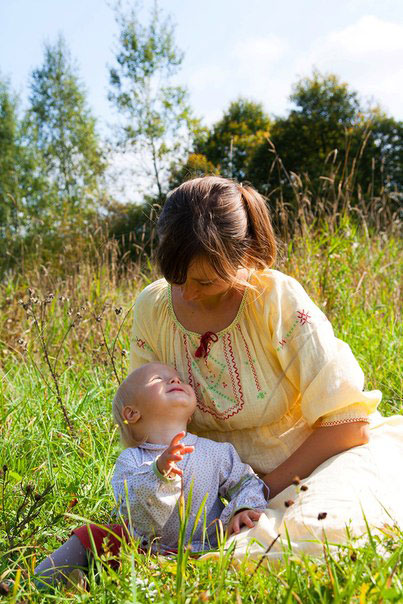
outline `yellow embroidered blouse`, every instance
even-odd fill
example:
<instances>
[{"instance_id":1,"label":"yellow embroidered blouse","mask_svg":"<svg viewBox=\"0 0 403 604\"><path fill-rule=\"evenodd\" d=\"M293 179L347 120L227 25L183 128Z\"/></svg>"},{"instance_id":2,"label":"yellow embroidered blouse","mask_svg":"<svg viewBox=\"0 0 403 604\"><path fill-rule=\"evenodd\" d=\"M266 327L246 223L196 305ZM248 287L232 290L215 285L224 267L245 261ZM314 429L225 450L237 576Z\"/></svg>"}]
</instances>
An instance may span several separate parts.
<instances>
[{"instance_id":1,"label":"yellow embroidered blouse","mask_svg":"<svg viewBox=\"0 0 403 604\"><path fill-rule=\"evenodd\" d=\"M131 344L131 369L155 360L174 366L185 381L192 385L196 393L197 408L189 429L200 436L233 444L244 462L249 464L258 472L269 472L285 460L310 434L313 426L333 425L353 421L368 421L368 415L375 411L381 399L380 391L363 392L364 376L348 345L335 337L330 323L296 280L277 270L252 271L249 281L252 287L246 289L236 318L227 328L217 333L218 338L208 339L204 357L194 355L201 344L201 335L187 330L178 321L173 310L170 285L162 278L144 289L136 299Z\"/></svg>"}]
</instances>

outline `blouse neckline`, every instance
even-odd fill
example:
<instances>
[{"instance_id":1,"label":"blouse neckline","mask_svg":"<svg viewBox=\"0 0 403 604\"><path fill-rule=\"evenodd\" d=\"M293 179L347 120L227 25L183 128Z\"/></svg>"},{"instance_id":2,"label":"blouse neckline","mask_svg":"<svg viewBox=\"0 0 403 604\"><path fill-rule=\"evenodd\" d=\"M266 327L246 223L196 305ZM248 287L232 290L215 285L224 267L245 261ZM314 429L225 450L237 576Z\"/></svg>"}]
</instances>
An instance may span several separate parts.
<instances>
[{"instance_id":1,"label":"blouse neckline","mask_svg":"<svg viewBox=\"0 0 403 604\"><path fill-rule=\"evenodd\" d=\"M172 285L168 282L168 303L169 311L174 322L180 330L190 335L197 336L195 337L200 338L203 334L186 329L178 319L176 315L173 307L172 294ZM232 322L225 328L216 333L217 336L220 336L232 330L234 326L238 323L241 315L243 311L248 294L249 287L246 286L242 298L241 302L236 315ZM250 271L247 280L248 284L250 281L250 279L254 271Z\"/></svg>"}]
</instances>

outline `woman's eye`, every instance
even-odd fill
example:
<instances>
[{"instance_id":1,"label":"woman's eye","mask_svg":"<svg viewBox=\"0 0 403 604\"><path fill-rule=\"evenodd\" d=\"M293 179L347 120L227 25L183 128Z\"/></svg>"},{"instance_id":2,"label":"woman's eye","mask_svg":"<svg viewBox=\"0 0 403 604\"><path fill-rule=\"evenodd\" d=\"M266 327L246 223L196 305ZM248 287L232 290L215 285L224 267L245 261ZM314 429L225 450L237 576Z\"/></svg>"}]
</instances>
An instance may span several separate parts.
<instances>
[{"instance_id":1,"label":"woman's eye","mask_svg":"<svg viewBox=\"0 0 403 604\"><path fill-rule=\"evenodd\" d=\"M213 282L200 282L200 285L203 286L209 286L213 284Z\"/></svg>"}]
</instances>

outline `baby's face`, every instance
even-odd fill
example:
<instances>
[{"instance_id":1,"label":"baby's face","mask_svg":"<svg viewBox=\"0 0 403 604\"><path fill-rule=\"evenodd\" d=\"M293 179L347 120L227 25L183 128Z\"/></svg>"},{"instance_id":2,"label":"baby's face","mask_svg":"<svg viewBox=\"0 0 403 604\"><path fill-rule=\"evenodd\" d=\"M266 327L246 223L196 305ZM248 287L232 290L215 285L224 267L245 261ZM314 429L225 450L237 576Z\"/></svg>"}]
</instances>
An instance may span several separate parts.
<instances>
[{"instance_id":1,"label":"baby's face","mask_svg":"<svg viewBox=\"0 0 403 604\"><path fill-rule=\"evenodd\" d=\"M187 414L191 416L196 406L196 400L194 392L191 386L183 382L174 368L167 365L154 362L145 365L136 370L127 378L133 397L134 404L143 417L148 416L152 416L159 420L163 419L164 417L173 419L177 413L179 418Z\"/></svg>"}]
</instances>

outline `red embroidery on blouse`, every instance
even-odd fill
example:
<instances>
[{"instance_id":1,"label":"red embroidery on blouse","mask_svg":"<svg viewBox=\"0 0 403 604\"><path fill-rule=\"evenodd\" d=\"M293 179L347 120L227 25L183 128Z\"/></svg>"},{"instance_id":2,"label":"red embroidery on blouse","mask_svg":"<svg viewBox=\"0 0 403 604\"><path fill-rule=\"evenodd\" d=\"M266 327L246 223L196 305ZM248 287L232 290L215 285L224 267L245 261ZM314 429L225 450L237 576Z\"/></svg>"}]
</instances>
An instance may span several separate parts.
<instances>
[{"instance_id":1,"label":"red embroidery on blouse","mask_svg":"<svg viewBox=\"0 0 403 604\"><path fill-rule=\"evenodd\" d=\"M136 338L136 342L138 347L142 349L145 349L145 346L146 342L145 341L138 338Z\"/></svg>"},{"instance_id":2,"label":"red embroidery on blouse","mask_svg":"<svg viewBox=\"0 0 403 604\"><path fill-rule=\"evenodd\" d=\"M231 380L233 392L236 404L222 412L208 406L199 395L199 391L195 389L198 410L207 413L220 420L226 420L240 412L244 405L244 400L239 376L239 372L234 357L229 334L223 338L223 348L225 357ZM188 377L189 383L193 386L194 380L191 368L191 361L186 336L184 333L184 339L188 370ZM227 348L227 343L229 347L231 359L230 360ZM214 399L211 399L212 404L215 405ZM236 380L233 378L235 373ZM209 388L209 395L211 392ZM237 390L239 390L239 397Z\"/></svg>"},{"instance_id":3,"label":"red embroidery on blouse","mask_svg":"<svg viewBox=\"0 0 403 604\"><path fill-rule=\"evenodd\" d=\"M311 317L307 311L306 313L303 309L302 311L297 311L297 316L299 320L301 325L305 325L307 322L308 324L310 323L309 319L311 319Z\"/></svg>"},{"instance_id":4,"label":"red embroidery on blouse","mask_svg":"<svg viewBox=\"0 0 403 604\"><path fill-rule=\"evenodd\" d=\"M251 369L254 379L257 390L259 392L262 390L258 378L252 358L246 341L242 332L241 328L239 324L237 324L237 327L242 338L246 352L247 356Z\"/></svg>"},{"instance_id":5,"label":"red embroidery on blouse","mask_svg":"<svg viewBox=\"0 0 403 604\"><path fill-rule=\"evenodd\" d=\"M183 336L184 345L186 357L188 374L188 381L189 385L193 388L194 381L193 378L193 374L191 368L191 359L188 347L187 340L187 334L184 333ZM197 391L196 393L196 399L197 397Z\"/></svg>"},{"instance_id":6,"label":"red embroidery on blouse","mask_svg":"<svg viewBox=\"0 0 403 604\"><path fill-rule=\"evenodd\" d=\"M173 348L174 364L175 370L178 371L177 367L176 352L174 342L175 342L176 330L176 325L174 322L173 327L173 339L172 337L173 344Z\"/></svg>"},{"instance_id":7,"label":"red embroidery on blouse","mask_svg":"<svg viewBox=\"0 0 403 604\"><path fill-rule=\"evenodd\" d=\"M280 346L282 347L286 344L286 340L285 339L281 339L283 340L279 341Z\"/></svg>"}]
</instances>

